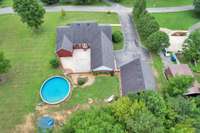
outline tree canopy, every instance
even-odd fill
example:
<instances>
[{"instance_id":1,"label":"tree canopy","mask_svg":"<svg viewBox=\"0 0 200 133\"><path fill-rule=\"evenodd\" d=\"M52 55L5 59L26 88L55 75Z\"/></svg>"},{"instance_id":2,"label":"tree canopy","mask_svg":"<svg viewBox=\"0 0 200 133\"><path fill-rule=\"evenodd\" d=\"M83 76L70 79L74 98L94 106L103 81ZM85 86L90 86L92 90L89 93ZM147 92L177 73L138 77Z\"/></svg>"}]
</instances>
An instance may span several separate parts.
<instances>
[{"instance_id":1,"label":"tree canopy","mask_svg":"<svg viewBox=\"0 0 200 133\"><path fill-rule=\"evenodd\" d=\"M184 59L190 62L191 62L196 65L196 64L200 62L200 30L198 30L193 32L192 32L186 41L185 45L184 46L182 54L183 52L183 55Z\"/></svg>"},{"instance_id":2,"label":"tree canopy","mask_svg":"<svg viewBox=\"0 0 200 133\"><path fill-rule=\"evenodd\" d=\"M49 5L58 3L60 1L58 0L41 0L42 2Z\"/></svg>"},{"instance_id":3,"label":"tree canopy","mask_svg":"<svg viewBox=\"0 0 200 133\"><path fill-rule=\"evenodd\" d=\"M158 23L155 18L148 13L144 13L146 14L141 15L137 22L137 29L140 35L143 39L147 39L152 33L153 35L153 33L158 31L160 27Z\"/></svg>"},{"instance_id":4,"label":"tree canopy","mask_svg":"<svg viewBox=\"0 0 200 133\"><path fill-rule=\"evenodd\" d=\"M124 133L124 131L122 125L118 123L111 113L112 112L108 109L110 108L92 108L88 111L81 111L75 114L71 120L69 121L68 125L65 126L63 130L64 133Z\"/></svg>"},{"instance_id":5,"label":"tree canopy","mask_svg":"<svg viewBox=\"0 0 200 133\"><path fill-rule=\"evenodd\" d=\"M194 8L195 12L200 13L200 0L194 0L193 3L195 10Z\"/></svg>"},{"instance_id":6,"label":"tree canopy","mask_svg":"<svg viewBox=\"0 0 200 133\"><path fill-rule=\"evenodd\" d=\"M136 21L141 15L142 13L143 15L146 11L146 0L136 0L134 3L133 11L133 15Z\"/></svg>"},{"instance_id":7,"label":"tree canopy","mask_svg":"<svg viewBox=\"0 0 200 133\"><path fill-rule=\"evenodd\" d=\"M164 48L165 48L169 47L170 43L169 42L169 38L167 34L163 32L159 31L156 32L152 34L148 37L146 42L145 45L149 50L155 53L161 52L160 51Z\"/></svg>"},{"instance_id":8,"label":"tree canopy","mask_svg":"<svg viewBox=\"0 0 200 133\"><path fill-rule=\"evenodd\" d=\"M192 84L193 80L193 78L188 76L175 76L177 77L170 78L168 83L162 88L165 94L166 94L173 97L180 95L183 95L186 91Z\"/></svg>"},{"instance_id":9,"label":"tree canopy","mask_svg":"<svg viewBox=\"0 0 200 133\"><path fill-rule=\"evenodd\" d=\"M22 22L27 24L28 26L32 28L37 29L40 27L43 22L43 18L44 18L45 11L42 5L39 4L37 0L14 0L13 6L14 10L21 18Z\"/></svg>"}]
</instances>

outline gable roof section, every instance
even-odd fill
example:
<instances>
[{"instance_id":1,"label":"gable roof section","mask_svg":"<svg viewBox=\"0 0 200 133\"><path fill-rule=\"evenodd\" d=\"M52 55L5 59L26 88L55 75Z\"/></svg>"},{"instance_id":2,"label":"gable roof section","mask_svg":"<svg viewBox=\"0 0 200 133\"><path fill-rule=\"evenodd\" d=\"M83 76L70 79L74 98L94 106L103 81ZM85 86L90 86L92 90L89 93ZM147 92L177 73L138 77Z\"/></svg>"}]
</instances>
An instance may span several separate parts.
<instances>
[{"instance_id":1,"label":"gable roof section","mask_svg":"<svg viewBox=\"0 0 200 133\"><path fill-rule=\"evenodd\" d=\"M97 23L93 22L84 22L80 23L74 23L69 26L65 26L57 28L57 46L56 51L61 48L71 51L73 50L73 45L77 44L78 43L86 43L90 45L91 51L91 68L94 72L96 68L99 72L99 69L104 68L109 68L106 70L110 71L110 69L114 70L115 65L114 64L114 56L112 42L112 27L107 25L98 25Z\"/></svg>"},{"instance_id":2,"label":"gable roof section","mask_svg":"<svg viewBox=\"0 0 200 133\"><path fill-rule=\"evenodd\" d=\"M122 95L126 95L130 93L134 93L145 90L150 89L154 89L155 87L155 81L150 69L148 65L139 58L136 58L134 59L128 63L120 67L121 81Z\"/></svg>"},{"instance_id":3,"label":"gable roof section","mask_svg":"<svg viewBox=\"0 0 200 133\"><path fill-rule=\"evenodd\" d=\"M114 59L112 43L105 34L104 32L101 32L101 38L97 39L94 39L99 42L94 43L93 41L92 45L93 45L91 48L91 69L92 67L93 71L96 71L96 69L99 71L99 69L96 68L102 68L104 68L102 67L103 65L104 67L105 68L109 68L108 69L103 69L101 70L106 70L110 71L110 69L114 69ZM94 45L97 44L99 45Z\"/></svg>"},{"instance_id":4,"label":"gable roof section","mask_svg":"<svg viewBox=\"0 0 200 133\"><path fill-rule=\"evenodd\" d=\"M165 72L169 71L172 75L172 76L181 75L192 76L193 77L194 76L192 72L192 71L187 64L173 64L171 65L167 68Z\"/></svg>"}]
</instances>

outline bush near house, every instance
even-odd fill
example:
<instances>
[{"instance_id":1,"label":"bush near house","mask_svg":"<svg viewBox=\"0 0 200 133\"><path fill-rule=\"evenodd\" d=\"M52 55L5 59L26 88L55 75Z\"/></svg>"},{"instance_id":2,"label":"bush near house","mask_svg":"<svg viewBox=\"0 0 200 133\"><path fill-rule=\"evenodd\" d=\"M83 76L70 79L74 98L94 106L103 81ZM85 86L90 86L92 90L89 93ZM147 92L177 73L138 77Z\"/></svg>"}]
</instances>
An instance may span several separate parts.
<instances>
[{"instance_id":1,"label":"bush near house","mask_svg":"<svg viewBox=\"0 0 200 133\"><path fill-rule=\"evenodd\" d=\"M86 77L79 77L78 80L78 85L81 86L85 84L88 80L88 78Z\"/></svg>"},{"instance_id":2,"label":"bush near house","mask_svg":"<svg viewBox=\"0 0 200 133\"><path fill-rule=\"evenodd\" d=\"M169 42L169 38L167 34L163 32L159 31L158 31L154 33L149 36L146 41L145 46L151 51L155 53L161 52L160 51L164 48L169 47L170 43Z\"/></svg>"},{"instance_id":3,"label":"bush near house","mask_svg":"<svg viewBox=\"0 0 200 133\"><path fill-rule=\"evenodd\" d=\"M50 65L54 68L58 68L59 66L59 60L56 58L52 58L54 59L51 59L49 63L50 63Z\"/></svg>"},{"instance_id":4,"label":"bush near house","mask_svg":"<svg viewBox=\"0 0 200 133\"><path fill-rule=\"evenodd\" d=\"M112 35L112 40L114 43L118 43L122 41L123 39L123 35L121 31L115 31Z\"/></svg>"},{"instance_id":5,"label":"bush near house","mask_svg":"<svg viewBox=\"0 0 200 133\"><path fill-rule=\"evenodd\" d=\"M175 77L170 79L168 83L164 86L162 90L163 90L164 94L166 95L166 94L173 97L180 95L181 95L186 92L187 89L191 86L193 82L193 78L188 76L177 76Z\"/></svg>"}]
</instances>

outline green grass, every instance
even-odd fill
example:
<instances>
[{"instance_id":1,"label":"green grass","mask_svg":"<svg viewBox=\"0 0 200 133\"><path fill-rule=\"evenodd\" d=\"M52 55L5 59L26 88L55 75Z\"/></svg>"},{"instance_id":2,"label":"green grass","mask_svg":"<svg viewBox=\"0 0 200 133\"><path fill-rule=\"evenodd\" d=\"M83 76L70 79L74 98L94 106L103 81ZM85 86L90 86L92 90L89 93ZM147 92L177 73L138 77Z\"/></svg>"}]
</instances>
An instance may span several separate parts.
<instances>
[{"instance_id":1,"label":"green grass","mask_svg":"<svg viewBox=\"0 0 200 133\"><path fill-rule=\"evenodd\" d=\"M115 76L112 77L108 76L97 76L95 82L91 86L83 87L85 88L77 87L76 87L73 89L71 98L66 102L60 105L60 107L55 110L57 110L70 108L74 106L74 105L86 103L88 102L88 98L91 98L96 101L102 100L106 98L107 98L112 95L119 96L119 81L117 77Z\"/></svg>"},{"instance_id":2,"label":"green grass","mask_svg":"<svg viewBox=\"0 0 200 133\"><path fill-rule=\"evenodd\" d=\"M33 112L37 103L40 101L39 94L39 89L43 81L50 76L57 74L61 74L61 71L52 69L49 64L49 60L54 56L55 46L56 26L60 25L64 25L75 21L88 20L94 20L101 23L119 23L118 17L116 14L96 13L91 13L69 12L66 14L66 18L61 18L59 13L48 13L45 17L45 22L42 28L42 32L34 33L30 31L25 24L21 23L20 18L15 15L0 15L0 25L2 25L0 28L0 51L3 51L6 57L6 58L10 59L12 67L10 71L4 76L7 79L5 83L1 84L0 85L0 129L2 133L10 133L16 125L20 123L24 120L24 116L31 112ZM109 87L103 86L107 89L111 89ZM104 83L101 84L104 85Z\"/></svg>"},{"instance_id":3,"label":"green grass","mask_svg":"<svg viewBox=\"0 0 200 133\"><path fill-rule=\"evenodd\" d=\"M121 50L123 48L124 44L124 40L120 41L122 42L117 43L113 43L113 49L116 50ZM117 31L121 31L121 27L120 27L115 26L115 28L114 26L112 30L113 32Z\"/></svg>"},{"instance_id":4,"label":"green grass","mask_svg":"<svg viewBox=\"0 0 200 133\"><path fill-rule=\"evenodd\" d=\"M147 4L148 7L170 7L179 6L192 5L193 1L194 0L146 0L148 1Z\"/></svg>"},{"instance_id":5,"label":"green grass","mask_svg":"<svg viewBox=\"0 0 200 133\"><path fill-rule=\"evenodd\" d=\"M153 54L152 55L153 67L155 71L157 86L158 84L157 88L160 89L161 89L164 84L166 83L166 79L163 72L164 72L164 65L162 61L162 60L159 55Z\"/></svg>"},{"instance_id":6,"label":"green grass","mask_svg":"<svg viewBox=\"0 0 200 133\"><path fill-rule=\"evenodd\" d=\"M147 7L170 7L179 6L192 5L193 1L194 0L147 0ZM133 7L133 4L135 0L121 0L120 4L121 2L121 4L129 7Z\"/></svg>"},{"instance_id":7,"label":"green grass","mask_svg":"<svg viewBox=\"0 0 200 133\"><path fill-rule=\"evenodd\" d=\"M152 14L156 19L159 23L161 27L163 27L176 30L176 29L181 30L186 30L194 24L200 21L200 18L196 16L193 12L194 11L183 11L185 12L169 13L160 13Z\"/></svg>"},{"instance_id":8,"label":"green grass","mask_svg":"<svg viewBox=\"0 0 200 133\"><path fill-rule=\"evenodd\" d=\"M5 7L12 6L13 1L11 0L2 0L1 4L0 2L0 7Z\"/></svg>"},{"instance_id":9,"label":"green grass","mask_svg":"<svg viewBox=\"0 0 200 133\"><path fill-rule=\"evenodd\" d=\"M194 76L195 74L195 78L200 84L200 73L195 73Z\"/></svg>"}]
</instances>

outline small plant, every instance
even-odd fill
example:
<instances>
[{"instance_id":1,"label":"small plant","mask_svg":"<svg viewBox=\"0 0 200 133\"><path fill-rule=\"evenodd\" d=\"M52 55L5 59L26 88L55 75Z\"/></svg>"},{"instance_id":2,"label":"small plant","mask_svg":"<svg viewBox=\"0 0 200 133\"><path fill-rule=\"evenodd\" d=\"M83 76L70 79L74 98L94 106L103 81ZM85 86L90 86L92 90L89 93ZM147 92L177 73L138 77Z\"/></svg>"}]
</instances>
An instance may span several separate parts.
<instances>
[{"instance_id":1,"label":"small plant","mask_svg":"<svg viewBox=\"0 0 200 133\"><path fill-rule=\"evenodd\" d=\"M59 62L57 58L54 58L50 60L50 63L53 68L58 68L59 66Z\"/></svg>"},{"instance_id":2,"label":"small plant","mask_svg":"<svg viewBox=\"0 0 200 133\"><path fill-rule=\"evenodd\" d=\"M66 15L66 13L62 7L60 14L61 12L61 17L65 17Z\"/></svg>"},{"instance_id":3,"label":"small plant","mask_svg":"<svg viewBox=\"0 0 200 133\"><path fill-rule=\"evenodd\" d=\"M78 80L78 85L81 86L85 84L88 80L88 78L86 77L79 77Z\"/></svg>"},{"instance_id":4,"label":"small plant","mask_svg":"<svg viewBox=\"0 0 200 133\"><path fill-rule=\"evenodd\" d=\"M108 12L107 10L107 14L111 14L111 13L110 9Z\"/></svg>"},{"instance_id":5,"label":"small plant","mask_svg":"<svg viewBox=\"0 0 200 133\"><path fill-rule=\"evenodd\" d=\"M122 41L123 39L123 35L121 31L115 31L112 35L112 40L114 43L118 43Z\"/></svg>"}]
</instances>

